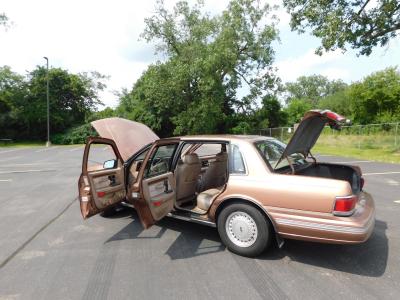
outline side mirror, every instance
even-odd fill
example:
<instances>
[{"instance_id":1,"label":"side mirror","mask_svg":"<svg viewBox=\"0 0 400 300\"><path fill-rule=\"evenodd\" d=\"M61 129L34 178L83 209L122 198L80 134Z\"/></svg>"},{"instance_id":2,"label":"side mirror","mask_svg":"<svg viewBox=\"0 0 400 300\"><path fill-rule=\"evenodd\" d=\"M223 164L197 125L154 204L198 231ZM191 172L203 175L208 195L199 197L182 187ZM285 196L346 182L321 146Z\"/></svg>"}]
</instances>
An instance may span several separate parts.
<instances>
[{"instance_id":1,"label":"side mirror","mask_svg":"<svg viewBox=\"0 0 400 300\"><path fill-rule=\"evenodd\" d=\"M143 162L142 161L138 161L140 162L137 162L136 166L136 170L135 171L139 172Z\"/></svg>"},{"instance_id":2,"label":"side mirror","mask_svg":"<svg viewBox=\"0 0 400 300\"><path fill-rule=\"evenodd\" d=\"M113 160L108 160L104 162L103 167L105 169L112 169L117 167L117 160L115 159L111 159Z\"/></svg>"}]
</instances>

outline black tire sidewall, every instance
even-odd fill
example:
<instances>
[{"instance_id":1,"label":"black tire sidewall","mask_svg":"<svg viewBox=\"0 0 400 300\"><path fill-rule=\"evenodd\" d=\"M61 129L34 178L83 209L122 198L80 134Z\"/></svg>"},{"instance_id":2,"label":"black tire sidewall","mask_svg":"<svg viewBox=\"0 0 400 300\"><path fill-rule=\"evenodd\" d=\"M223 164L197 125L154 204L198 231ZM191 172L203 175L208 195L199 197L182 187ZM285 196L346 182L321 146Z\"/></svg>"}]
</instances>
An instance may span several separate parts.
<instances>
[{"instance_id":1,"label":"black tire sidewall","mask_svg":"<svg viewBox=\"0 0 400 300\"><path fill-rule=\"evenodd\" d=\"M229 205L222 210L218 217L217 224L219 234L222 241L229 250L237 254L244 256L250 257L254 257L259 255L269 246L271 239L271 233L269 221L267 219L258 209L251 205L240 203L237 203ZM225 226L228 216L235 211L240 211L246 213L252 217L256 224L257 228L257 238L254 244L248 247L241 247L234 244L229 238L227 234Z\"/></svg>"}]
</instances>

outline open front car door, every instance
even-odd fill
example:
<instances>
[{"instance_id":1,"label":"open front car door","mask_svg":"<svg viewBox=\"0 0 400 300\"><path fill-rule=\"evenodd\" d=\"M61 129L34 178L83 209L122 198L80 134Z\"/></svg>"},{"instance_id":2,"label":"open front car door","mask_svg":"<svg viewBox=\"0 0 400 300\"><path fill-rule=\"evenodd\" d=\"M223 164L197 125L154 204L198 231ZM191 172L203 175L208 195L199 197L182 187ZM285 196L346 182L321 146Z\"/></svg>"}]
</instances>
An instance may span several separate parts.
<instances>
[{"instance_id":1,"label":"open front car door","mask_svg":"<svg viewBox=\"0 0 400 300\"><path fill-rule=\"evenodd\" d=\"M136 180L129 185L129 199L133 204L136 210L144 228L148 228L156 222L166 216L173 209L176 198L176 185L175 176L172 170L172 164L179 142L173 140L155 142L148 152L141 166Z\"/></svg>"},{"instance_id":2,"label":"open front car door","mask_svg":"<svg viewBox=\"0 0 400 300\"><path fill-rule=\"evenodd\" d=\"M114 141L105 138L92 137L88 139L84 152L81 175L79 179L79 195L81 212L84 219L88 218L124 200L126 195L123 160Z\"/></svg>"}]
</instances>

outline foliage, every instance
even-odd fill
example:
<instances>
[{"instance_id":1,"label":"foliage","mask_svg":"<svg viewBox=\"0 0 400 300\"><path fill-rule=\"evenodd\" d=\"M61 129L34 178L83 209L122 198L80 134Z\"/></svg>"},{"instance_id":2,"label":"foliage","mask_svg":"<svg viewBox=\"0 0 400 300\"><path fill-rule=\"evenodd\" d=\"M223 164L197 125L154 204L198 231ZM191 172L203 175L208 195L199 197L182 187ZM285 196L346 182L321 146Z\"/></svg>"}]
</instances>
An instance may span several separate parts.
<instances>
[{"instance_id":1,"label":"foliage","mask_svg":"<svg viewBox=\"0 0 400 300\"><path fill-rule=\"evenodd\" d=\"M255 117L256 121L255 128L273 128L278 127L284 124L286 124L287 120L287 115L286 111L282 110L281 104L277 98L273 96L267 96L262 99L262 107L255 112Z\"/></svg>"},{"instance_id":2,"label":"foliage","mask_svg":"<svg viewBox=\"0 0 400 300\"><path fill-rule=\"evenodd\" d=\"M370 55L373 48L378 45L383 46L387 44L389 40L397 36L400 28L400 2L397 0L378 0L374 1L366 0L348 0L350 1L336 0L327 1L319 0L283 0L284 5L291 16L291 28L301 33L310 27L313 35L321 39L322 44L316 51L320 54L324 51L336 50L337 48L345 50L348 43L351 48L358 49L360 55Z\"/></svg>"},{"instance_id":3,"label":"foliage","mask_svg":"<svg viewBox=\"0 0 400 300\"><path fill-rule=\"evenodd\" d=\"M12 71L9 66L0 67L0 138L14 138L20 134L18 133L24 130L24 124L21 122L20 117L22 113L23 107L28 91L27 85L24 77Z\"/></svg>"},{"instance_id":4,"label":"foliage","mask_svg":"<svg viewBox=\"0 0 400 300\"><path fill-rule=\"evenodd\" d=\"M55 134L52 138L52 142L55 144L81 144L86 142L87 137L92 136L97 136L97 132L91 127L90 123L88 123L83 125L77 126L67 130L65 133L61 133Z\"/></svg>"},{"instance_id":5,"label":"foliage","mask_svg":"<svg viewBox=\"0 0 400 300\"><path fill-rule=\"evenodd\" d=\"M24 76L12 72L8 66L0 68L0 128L2 128L1 136L16 139L44 139L46 135L47 110L46 95L46 84L47 80L46 69L42 67L38 67ZM71 127L84 123L86 119L101 103L98 96L98 92L106 87L103 82L105 77L95 72L91 73L72 74L65 70L58 68L51 68L49 72L50 126L51 134L60 133Z\"/></svg>"},{"instance_id":6,"label":"foliage","mask_svg":"<svg viewBox=\"0 0 400 300\"><path fill-rule=\"evenodd\" d=\"M351 98L352 111L355 122L362 124L399 121L400 119L400 73L397 69L392 67L372 74L368 76L362 81L352 84L349 89L349 94Z\"/></svg>"},{"instance_id":7,"label":"foliage","mask_svg":"<svg viewBox=\"0 0 400 300\"><path fill-rule=\"evenodd\" d=\"M344 90L347 85L341 80L330 80L326 77L321 75L312 75L310 76L301 76L294 82L289 82L285 84L285 101L288 105L294 99L305 101L312 105L311 106L315 107L320 99L336 93L342 90Z\"/></svg>"},{"instance_id":8,"label":"foliage","mask_svg":"<svg viewBox=\"0 0 400 300\"><path fill-rule=\"evenodd\" d=\"M106 107L106 108L100 111L92 111L90 115L88 116L86 120L87 122L91 122L97 120L105 118L116 117L117 115L116 111L113 109L109 107Z\"/></svg>"},{"instance_id":9,"label":"foliage","mask_svg":"<svg viewBox=\"0 0 400 300\"><path fill-rule=\"evenodd\" d=\"M353 119L352 116L353 116L353 112L351 104L352 99L349 94L349 88L345 88L347 89L337 91L336 93L327 96L322 98L321 99L318 103L317 107L321 109L328 109L347 117Z\"/></svg>"},{"instance_id":10,"label":"foliage","mask_svg":"<svg viewBox=\"0 0 400 300\"><path fill-rule=\"evenodd\" d=\"M165 9L162 1L158 1L155 15L145 20L146 28L142 36L148 41L158 41L157 50L164 53L167 59L164 63L159 62L150 66L129 92L125 91L120 100L120 105L117 110L119 114L147 124L161 136L177 134L225 132L231 127L235 111L243 112L250 111L256 99L273 91L277 83L272 66L274 54L271 43L278 37L274 23L268 20L271 9L268 5L262 6L256 0L232 0L225 11L220 15L211 16L202 12L202 1L191 7L186 1L178 2L171 13ZM243 84L248 86L249 93L240 99L237 95L237 91Z\"/></svg>"},{"instance_id":11,"label":"foliage","mask_svg":"<svg viewBox=\"0 0 400 300\"><path fill-rule=\"evenodd\" d=\"M0 26L7 26L8 22L8 18L4 13L0 13Z\"/></svg>"},{"instance_id":12,"label":"foliage","mask_svg":"<svg viewBox=\"0 0 400 300\"><path fill-rule=\"evenodd\" d=\"M313 107L310 103L300 99L293 99L286 108L285 111L287 115L287 121L289 126L293 126L294 124L298 123L307 111L313 108Z\"/></svg>"}]
</instances>

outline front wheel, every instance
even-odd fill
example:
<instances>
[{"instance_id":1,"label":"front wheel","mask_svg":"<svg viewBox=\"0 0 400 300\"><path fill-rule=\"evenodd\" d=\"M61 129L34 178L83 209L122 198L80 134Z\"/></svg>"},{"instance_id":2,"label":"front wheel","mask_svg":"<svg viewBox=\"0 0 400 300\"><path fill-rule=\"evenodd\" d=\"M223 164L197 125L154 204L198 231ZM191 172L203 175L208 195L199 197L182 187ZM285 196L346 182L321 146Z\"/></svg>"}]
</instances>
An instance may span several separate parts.
<instances>
[{"instance_id":1,"label":"front wheel","mask_svg":"<svg viewBox=\"0 0 400 300\"><path fill-rule=\"evenodd\" d=\"M271 241L270 223L262 213L256 208L247 204L238 203L227 206L223 209L218 218L217 223L218 231L222 241L227 247L231 251L239 255L251 257L257 256L263 252L269 245Z\"/></svg>"}]
</instances>

